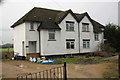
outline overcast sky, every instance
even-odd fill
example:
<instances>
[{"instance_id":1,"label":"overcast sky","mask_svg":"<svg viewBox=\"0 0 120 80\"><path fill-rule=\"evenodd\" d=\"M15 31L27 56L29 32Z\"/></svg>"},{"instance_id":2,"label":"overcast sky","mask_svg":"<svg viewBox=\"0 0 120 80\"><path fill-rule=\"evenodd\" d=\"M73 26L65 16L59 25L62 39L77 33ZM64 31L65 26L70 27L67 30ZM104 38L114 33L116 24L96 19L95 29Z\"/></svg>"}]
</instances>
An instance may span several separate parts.
<instances>
[{"instance_id":1,"label":"overcast sky","mask_svg":"<svg viewBox=\"0 0 120 80\"><path fill-rule=\"evenodd\" d=\"M13 43L13 29L10 28L10 26L14 23L29 11L34 7L39 7L53 9L57 10L61 10L66 11L64 10L73 9L71 10L75 13L79 13L88 12L91 18L94 19L99 22L103 24L104 25L109 23L109 22L111 23L118 24L118 1L120 0L3 0L1 4L0 5L0 34L1 32L0 37L1 41L0 43Z\"/></svg>"}]
</instances>

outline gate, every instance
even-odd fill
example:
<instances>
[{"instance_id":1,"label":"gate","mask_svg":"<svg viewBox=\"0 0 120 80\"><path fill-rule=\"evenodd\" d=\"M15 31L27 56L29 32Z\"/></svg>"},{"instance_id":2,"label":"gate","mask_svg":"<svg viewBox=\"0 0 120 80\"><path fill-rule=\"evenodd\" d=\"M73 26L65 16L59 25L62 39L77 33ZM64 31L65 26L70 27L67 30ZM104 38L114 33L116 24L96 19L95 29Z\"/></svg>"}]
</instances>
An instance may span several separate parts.
<instances>
[{"instance_id":1,"label":"gate","mask_svg":"<svg viewBox=\"0 0 120 80\"><path fill-rule=\"evenodd\" d=\"M26 75L17 75L17 80L67 80L67 74L66 67L66 63L65 61L63 66L61 66L50 69L38 72L34 73L30 73Z\"/></svg>"}]
</instances>

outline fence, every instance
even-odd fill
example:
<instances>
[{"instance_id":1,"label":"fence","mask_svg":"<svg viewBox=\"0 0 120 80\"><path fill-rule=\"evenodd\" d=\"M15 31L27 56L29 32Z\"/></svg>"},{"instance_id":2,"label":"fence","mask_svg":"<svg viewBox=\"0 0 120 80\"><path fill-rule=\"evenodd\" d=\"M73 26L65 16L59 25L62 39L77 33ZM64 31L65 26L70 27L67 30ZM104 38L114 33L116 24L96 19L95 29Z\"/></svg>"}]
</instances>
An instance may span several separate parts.
<instances>
[{"instance_id":1,"label":"fence","mask_svg":"<svg viewBox=\"0 0 120 80\"><path fill-rule=\"evenodd\" d=\"M67 80L67 74L66 67L66 63L65 61L63 66L56 67L51 69L38 72L34 73L32 73L25 75L17 75L17 80Z\"/></svg>"}]
</instances>

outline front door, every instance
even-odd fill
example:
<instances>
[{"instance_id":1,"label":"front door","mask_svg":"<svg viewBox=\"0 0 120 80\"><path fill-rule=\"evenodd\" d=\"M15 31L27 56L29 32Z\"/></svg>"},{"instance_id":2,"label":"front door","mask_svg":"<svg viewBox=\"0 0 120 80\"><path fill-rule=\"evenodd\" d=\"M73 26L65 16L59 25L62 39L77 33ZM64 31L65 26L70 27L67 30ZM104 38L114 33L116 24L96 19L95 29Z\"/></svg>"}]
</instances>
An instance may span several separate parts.
<instances>
[{"instance_id":1,"label":"front door","mask_svg":"<svg viewBox=\"0 0 120 80\"><path fill-rule=\"evenodd\" d=\"M29 53L36 53L36 41L29 41Z\"/></svg>"}]
</instances>

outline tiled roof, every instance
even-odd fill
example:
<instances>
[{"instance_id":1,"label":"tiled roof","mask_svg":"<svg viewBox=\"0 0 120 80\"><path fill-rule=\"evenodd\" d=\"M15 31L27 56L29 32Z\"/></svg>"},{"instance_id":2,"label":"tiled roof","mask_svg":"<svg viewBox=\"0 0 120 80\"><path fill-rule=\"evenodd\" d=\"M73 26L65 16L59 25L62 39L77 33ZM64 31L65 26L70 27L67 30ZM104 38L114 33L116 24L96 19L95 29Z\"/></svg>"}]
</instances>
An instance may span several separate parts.
<instances>
[{"instance_id":1,"label":"tiled roof","mask_svg":"<svg viewBox=\"0 0 120 80\"><path fill-rule=\"evenodd\" d=\"M34 8L26 14L20 19L11 26L13 28L20 24L24 22L28 22L26 21L31 22L39 22L42 24L38 27L38 31L40 29L59 29L61 28L57 25L67 16L68 13L72 13L71 14L75 19L78 23L79 22L83 19L84 16L88 16L88 17L93 25L94 26L94 30L96 33L96 31L100 32L102 30L99 28L103 28L104 26L94 20L89 17L88 13L77 14L72 12L72 10L62 11L58 10L54 10L42 8L38 8L36 7Z\"/></svg>"}]
</instances>

